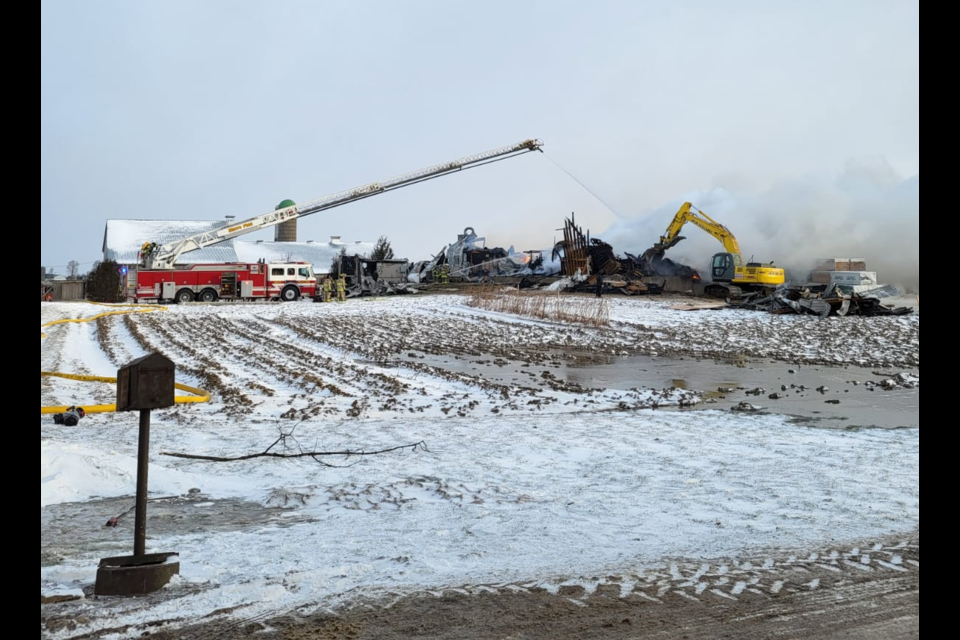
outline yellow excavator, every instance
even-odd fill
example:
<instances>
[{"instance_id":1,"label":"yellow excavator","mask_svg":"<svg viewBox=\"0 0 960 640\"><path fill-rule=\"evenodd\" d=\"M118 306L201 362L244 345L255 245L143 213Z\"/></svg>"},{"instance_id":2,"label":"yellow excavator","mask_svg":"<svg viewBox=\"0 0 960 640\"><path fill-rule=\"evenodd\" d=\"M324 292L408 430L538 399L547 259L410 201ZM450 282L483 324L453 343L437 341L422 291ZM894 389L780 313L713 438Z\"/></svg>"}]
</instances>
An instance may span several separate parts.
<instances>
[{"instance_id":1,"label":"yellow excavator","mask_svg":"<svg viewBox=\"0 0 960 640\"><path fill-rule=\"evenodd\" d=\"M659 242L643 254L643 261L652 266L663 259L665 251L676 245L684 236L679 235L683 227L689 222L713 236L723 245L725 252L715 254L712 259L711 272L712 283L705 285L705 293L710 296L732 300L738 300L762 293L768 293L785 282L785 271L771 264L765 265L752 261L744 263L738 241L728 228L714 220L688 202L682 205Z\"/></svg>"}]
</instances>

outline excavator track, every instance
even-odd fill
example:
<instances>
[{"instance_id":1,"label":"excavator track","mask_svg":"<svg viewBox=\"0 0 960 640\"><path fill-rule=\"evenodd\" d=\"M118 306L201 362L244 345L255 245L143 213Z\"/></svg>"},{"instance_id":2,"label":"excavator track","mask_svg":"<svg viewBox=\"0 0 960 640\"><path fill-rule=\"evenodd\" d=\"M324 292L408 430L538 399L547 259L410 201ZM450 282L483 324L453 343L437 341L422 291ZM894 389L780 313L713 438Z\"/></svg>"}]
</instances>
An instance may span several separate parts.
<instances>
[{"instance_id":1,"label":"excavator track","mask_svg":"<svg viewBox=\"0 0 960 640\"><path fill-rule=\"evenodd\" d=\"M705 292L707 296L720 299L727 300L731 302L739 301L743 297L743 292L740 287L729 285L714 283L705 287Z\"/></svg>"}]
</instances>

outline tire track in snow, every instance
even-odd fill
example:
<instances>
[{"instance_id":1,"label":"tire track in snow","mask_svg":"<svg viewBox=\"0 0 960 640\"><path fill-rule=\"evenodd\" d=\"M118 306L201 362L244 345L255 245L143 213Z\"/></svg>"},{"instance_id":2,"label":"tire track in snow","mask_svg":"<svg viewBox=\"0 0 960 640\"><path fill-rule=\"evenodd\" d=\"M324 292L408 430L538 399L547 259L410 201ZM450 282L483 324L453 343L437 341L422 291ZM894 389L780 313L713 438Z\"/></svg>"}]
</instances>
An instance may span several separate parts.
<instances>
[{"instance_id":1,"label":"tire track in snow","mask_svg":"<svg viewBox=\"0 0 960 640\"><path fill-rule=\"evenodd\" d=\"M810 553L806 561L798 561L795 555L779 560L767 557L757 563L725 564L681 563L675 562L657 569L646 570L642 576L634 575L608 576L601 580L569 580L561 583L548 581L479 585L414 592L411 597L442 597L446 594L491 594L504 595L527 592L560 595L587 603L593 598L620 599L639 598L654 604L665 604L673 598L702 603L707 599L737 602L751 598L768 600L806 594L812 603L822 601L825 607L835 601L839 593L855 602L876 595L896 595L902 575L919 572L918 561L901 558L905 547L881 546L870 552L888 559L871 566L843 559L862 555L857 547L846 553L826 553L826 557L836 556L832 564L825 564L820 553ZM580 596L571 594L580 590Z\"/></svg>"}]
</instances>

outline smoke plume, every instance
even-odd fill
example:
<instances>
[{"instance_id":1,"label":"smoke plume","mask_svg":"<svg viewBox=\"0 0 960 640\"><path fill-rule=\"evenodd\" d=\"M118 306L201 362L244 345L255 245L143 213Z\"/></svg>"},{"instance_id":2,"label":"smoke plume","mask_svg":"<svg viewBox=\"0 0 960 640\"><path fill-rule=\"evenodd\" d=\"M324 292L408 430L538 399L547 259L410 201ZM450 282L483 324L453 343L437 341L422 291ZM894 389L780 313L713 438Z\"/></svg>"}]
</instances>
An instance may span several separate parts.
<instances>
[{"instance_id":1,"label":"smoke plume","mask_svg":"<svg viewBox=\"0 0 960 640\"><path fill-rule=\"evenodd\" d=\"M714 189L689 193L641 217L615 223L601 237L620 252L641 253L659 238L683 202L688 201L718 222L727 226L739 241L744 259L764 263L774 262L785 269L788 281L805 281L820 258L861 258L866 260L867 271L877 272L879 283L895 285L906 292L919 294L919 174L904 182L884 160L849 162L840 175L815 175L796 180L782 181L763 191ZM667 252L667 257L697 268L708 278L711 257L722 249L718 241L689 223L680 234L687 238Z\"/></svg>"}]
</instances>

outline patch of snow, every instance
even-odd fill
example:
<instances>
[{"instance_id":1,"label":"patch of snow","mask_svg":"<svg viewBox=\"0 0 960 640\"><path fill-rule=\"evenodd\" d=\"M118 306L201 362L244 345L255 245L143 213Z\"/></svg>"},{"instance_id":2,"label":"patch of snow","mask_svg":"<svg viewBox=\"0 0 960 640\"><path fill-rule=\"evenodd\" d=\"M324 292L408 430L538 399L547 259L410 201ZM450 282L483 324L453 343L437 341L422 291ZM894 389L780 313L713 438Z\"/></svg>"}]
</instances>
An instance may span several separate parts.
<instances>
[{"instance_id":1,"label":"patch of snow","mask_svg":"<svg viewBox=\"0 0 960 640\"><path fill-rule=\"evenodd\" d=\"M81 427L77 427L75 442L41 440L41 508L54 504L85 501L98 498L134 495L136 491L137 465L136 452L127 444L123 453L111 448L110 437L93 437ZM149 473L150 494L171 495L183 495L193 488L230 495L244 492L241 487L231 487L229 482L208 475L170 469L151 462Z\"/></svg>"},{"instance_id":2,"label":"patch of snow","mask_svg":"<svg viewBox=\"0 0 960 640\"><path fill-rule=\"evenodd\" d=\"M572 278L564 278L551 284L545 288L545 291L552 292L557 292L573 287L575 283Z\"/></svg>"}]
</instances>

